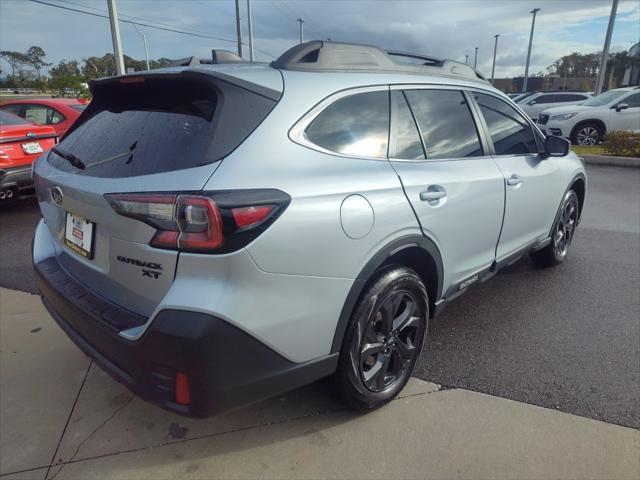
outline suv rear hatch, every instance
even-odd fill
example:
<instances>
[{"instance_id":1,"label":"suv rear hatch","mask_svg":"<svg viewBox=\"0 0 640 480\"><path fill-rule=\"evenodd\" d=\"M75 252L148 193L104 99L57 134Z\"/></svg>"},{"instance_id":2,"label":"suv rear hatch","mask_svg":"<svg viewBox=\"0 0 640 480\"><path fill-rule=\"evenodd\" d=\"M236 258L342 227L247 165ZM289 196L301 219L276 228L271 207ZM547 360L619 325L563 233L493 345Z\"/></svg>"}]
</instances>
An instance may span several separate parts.
<instances>
[{"instance_id":1,"label":"suv rear hatch","mask_svg":"<svg viewBox=\"0 0 640 480\"><path fill-rule=\"evenodd\" d=\"M111 199L118 194L153 191L154 198L167 198L166 192L196 192L202 189L224 157L234 150L267 116L276 103L280 93L215 71L171 70L163 72L111 78L92 82L93 100L61 142L36 164L34 179L43 217L54 240L57 259L66 271L95 293L148 318L172 284L179 251L149 246L158 229L141 221L133 214L125 216L118 213ZM160 201L147 215L162 215L167 208Z\"/></svg>"}]
</instances>

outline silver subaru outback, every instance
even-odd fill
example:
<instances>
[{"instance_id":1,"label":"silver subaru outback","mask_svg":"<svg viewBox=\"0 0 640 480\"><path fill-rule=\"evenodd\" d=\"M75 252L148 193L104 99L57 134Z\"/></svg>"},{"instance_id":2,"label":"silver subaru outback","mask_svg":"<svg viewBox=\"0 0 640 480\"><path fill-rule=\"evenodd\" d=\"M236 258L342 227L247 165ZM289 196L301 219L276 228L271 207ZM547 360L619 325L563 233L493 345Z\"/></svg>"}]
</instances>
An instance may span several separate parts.
<instances>
[{"instance_id":1,"label":"silver subaru outback","mask_svg":"<svg viewBox=\"0 0 640 480\"><path fill-rule=\"evenodd\" d=\"M34 165L34 178L42 216L33 240L33 260L44 305L67 335L100 366L141 397L185 416L206 416L275 395L329 375L346 404L364 411L382 406L398 394L408 380L424 344L428 321L453 299L528 253L540 267L564 262L584 204L587 185L585 169L564 138L543 136L522 111L471 67L456 62L351 44L311 42L293 47L270 65L241 63L177 67L92 81L93 100L61 142Z\"/></svg>"}]
</instances>

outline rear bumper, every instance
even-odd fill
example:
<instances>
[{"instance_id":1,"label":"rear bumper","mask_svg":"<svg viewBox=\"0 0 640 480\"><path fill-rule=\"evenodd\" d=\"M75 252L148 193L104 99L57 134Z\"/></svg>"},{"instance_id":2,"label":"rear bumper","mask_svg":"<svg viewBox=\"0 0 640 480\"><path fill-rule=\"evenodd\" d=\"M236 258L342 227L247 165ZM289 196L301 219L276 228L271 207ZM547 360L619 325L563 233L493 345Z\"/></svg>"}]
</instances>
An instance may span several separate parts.
<instances>
[{"instance_id":1,"label":"rear bumper","mask_svg":"<svg viewBox=\"0 0 640 480\"><path fill-rule=\"evenodd\" d=\"M142 398L170 410L187 416L204 417L288 391L334 373L337 362L337 354L304 363L292 363L250 335L227 322L209 314L182 310L163 310L157 315L141 339L133 341L122 338L113 327L115 322L122 324L139 321L138 316L98 296L68 274L54 257L47 257L34 264L37 282L45 306L54 319L76 345L113 377ZM175 403L174 379L177 372L185 373L189 381L191 404L183 405Z\"/></svg>"},{"instance_id":2,"label":"rear bumper","mask_svg":"<svg viewBox=\"0 0 640 480\"><path fill-rule=\"evenodd\" d=\"M33 182L31 172L31 165L22 166L9 168L0 168L0 189L15 188L13 189L19 190L29 188L33 186Z\"/></svg>"}]
</instances>

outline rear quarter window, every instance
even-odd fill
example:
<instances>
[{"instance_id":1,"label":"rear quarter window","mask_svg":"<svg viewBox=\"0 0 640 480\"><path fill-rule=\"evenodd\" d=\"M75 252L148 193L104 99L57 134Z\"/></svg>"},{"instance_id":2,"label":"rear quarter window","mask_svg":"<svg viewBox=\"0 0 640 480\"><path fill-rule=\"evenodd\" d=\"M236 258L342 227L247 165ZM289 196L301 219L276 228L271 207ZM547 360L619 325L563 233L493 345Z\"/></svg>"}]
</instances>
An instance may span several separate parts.
<instances>
[{"instance_id":1,"label":"rear quarter window","mask_svg":"<svg viewBox=\"0 0 640 480\"><path fill-rule=\"evenodd\" d=\"M350 156L382 158L386 158L387 152L389 121L389 95L388 90L354 94L337 100L324 109L309 125L305 131L306 140L326 150Z\"/></svg>"}]
</instances>

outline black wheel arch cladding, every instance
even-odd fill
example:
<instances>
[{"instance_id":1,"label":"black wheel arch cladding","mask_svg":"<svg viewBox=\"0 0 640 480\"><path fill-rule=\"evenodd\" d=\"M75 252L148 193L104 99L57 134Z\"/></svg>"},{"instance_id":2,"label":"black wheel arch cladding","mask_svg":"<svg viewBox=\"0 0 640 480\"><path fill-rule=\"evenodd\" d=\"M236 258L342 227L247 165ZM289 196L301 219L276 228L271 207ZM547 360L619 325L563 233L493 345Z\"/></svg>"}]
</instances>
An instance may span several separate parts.
<instances>
[{"instance_id":1,"label":"black wheel arch cladding","mask_svg":"<svg viewBox=\"0 0 640 480\"><path fill-rule=\"evenodd\" d=\"M332 354L340 351L348 324L359 298L378 270L392 259L406 250L416 248L422 250L432 261L436 271L436 285L428 285L426 279L423 279L428 291L432 290L429 295L429 310L432 315L435 310L434 304L442 296L443 266L441 254L435 243L429 238L419 235L407 235L389 243L370 259L355 280L348 294L342 309L335 331L331 349Z\"/></svg>"}]
</instances>

